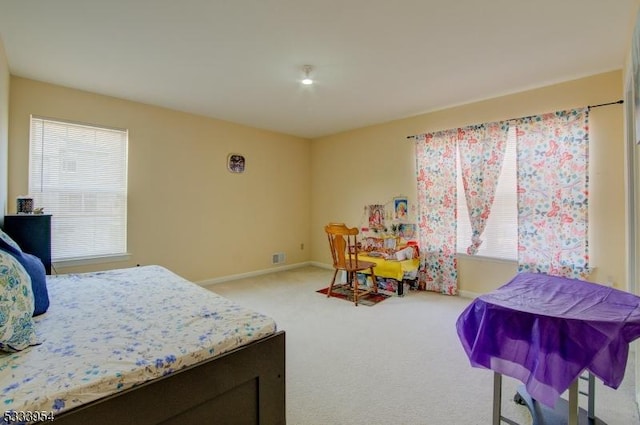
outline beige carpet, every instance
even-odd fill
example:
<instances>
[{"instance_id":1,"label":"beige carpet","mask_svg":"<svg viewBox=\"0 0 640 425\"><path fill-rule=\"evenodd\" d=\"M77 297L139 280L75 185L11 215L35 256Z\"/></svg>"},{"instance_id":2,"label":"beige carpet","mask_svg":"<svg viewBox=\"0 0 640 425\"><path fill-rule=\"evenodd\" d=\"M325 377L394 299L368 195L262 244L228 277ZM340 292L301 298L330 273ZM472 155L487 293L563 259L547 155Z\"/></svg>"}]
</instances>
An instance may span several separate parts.
<instances>
[{"instance_id":1,"label":"beige carpet","mask_svg":"<svg viewBox=\"0 0 640 425\"><path fill-rule=\"evenodd\" d=\"M402 298L393 297L374 306L355 306L347 301L327 297L315 291L328 285L332 272L321 268L307 267L257 277L220 283L207 287L213 291L273 317L287 335L287 424L292 425L379 425L397 424L416 425L491 425L493 372L471 367L457 337L454 322L470 300L424 292L410 292ZM630 359L623 384L617 391L598 383L596 389L596 415L609 425L629 425L640 424L633 394L634 366ZM503 415L526 425L531 423L527 408L514 404L512 399L520 382L504 377Z\"/></svg>"}]
</instances>

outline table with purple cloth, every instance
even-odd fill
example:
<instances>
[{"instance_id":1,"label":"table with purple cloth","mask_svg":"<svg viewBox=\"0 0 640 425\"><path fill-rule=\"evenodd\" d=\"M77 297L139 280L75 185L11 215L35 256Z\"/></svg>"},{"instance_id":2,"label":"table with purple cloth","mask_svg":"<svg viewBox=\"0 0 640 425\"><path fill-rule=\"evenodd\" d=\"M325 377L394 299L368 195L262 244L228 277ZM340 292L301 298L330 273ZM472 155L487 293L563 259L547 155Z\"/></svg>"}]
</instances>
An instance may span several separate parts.
<instances>
[{"instance_id":1,"label":"table with purple cloth","mask_svg":"<svg viewBox=\"0 0 640 425\"><path fill-rule=\"evenodd\" d=\"M459 317L456 325L459 338L472 366L486 368L521 381L532 398L552 408L562 394L586 371L600 378L604 384L615 389L623 381L628 355L629 343L640 336L640 297L609 287L580 280L533 273L520 273L505 285L474 300Z\"/></svg>"}]
</instances>

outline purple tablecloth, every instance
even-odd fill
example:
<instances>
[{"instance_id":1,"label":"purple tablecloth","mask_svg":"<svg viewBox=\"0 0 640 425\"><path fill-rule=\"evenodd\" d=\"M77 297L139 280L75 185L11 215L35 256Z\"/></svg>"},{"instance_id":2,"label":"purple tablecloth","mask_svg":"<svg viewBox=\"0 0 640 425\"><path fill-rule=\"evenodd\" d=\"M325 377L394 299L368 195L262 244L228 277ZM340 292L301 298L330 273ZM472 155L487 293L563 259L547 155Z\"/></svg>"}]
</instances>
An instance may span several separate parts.
<instances>
[{"instance_id":1,"label":"purple tablecloth","mask_svg":"<svg viewBox=\"0 0 640 425\"><path fill-rule=\"evenodd\" d=\"M553 408L558 398L584 370L588 370L612 388L617 388L623 379L627 361L629 343L640 336L640 298L632 294L604 286L584 281L531 273L521 273L504 286L473 301L458 318L456 326L459 338L473 366L487 368L522 381L533 398Z\"/></svg>"}]
</instances>

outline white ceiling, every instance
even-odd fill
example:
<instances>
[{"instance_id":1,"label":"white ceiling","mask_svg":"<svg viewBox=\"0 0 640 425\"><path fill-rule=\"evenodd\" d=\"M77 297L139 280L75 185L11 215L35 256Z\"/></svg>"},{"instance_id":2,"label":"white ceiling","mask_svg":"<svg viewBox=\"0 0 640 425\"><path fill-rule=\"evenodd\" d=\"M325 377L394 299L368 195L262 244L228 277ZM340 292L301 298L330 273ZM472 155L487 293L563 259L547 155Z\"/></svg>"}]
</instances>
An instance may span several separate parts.
<instances>
[{"instance_id":1,"label":"white ceiling","mask_svg":"<svg viewBox=\"0 0 640 425\"><path fill-rule=\"evenodd\" d=\"M0 0L0 33L13 75L212 117L307 138L313 138L487 98L621 68L625 60L638 0L190 0ZM314 65L315 86L301 86L304 64Z\"/></svg>"}]
</instances>

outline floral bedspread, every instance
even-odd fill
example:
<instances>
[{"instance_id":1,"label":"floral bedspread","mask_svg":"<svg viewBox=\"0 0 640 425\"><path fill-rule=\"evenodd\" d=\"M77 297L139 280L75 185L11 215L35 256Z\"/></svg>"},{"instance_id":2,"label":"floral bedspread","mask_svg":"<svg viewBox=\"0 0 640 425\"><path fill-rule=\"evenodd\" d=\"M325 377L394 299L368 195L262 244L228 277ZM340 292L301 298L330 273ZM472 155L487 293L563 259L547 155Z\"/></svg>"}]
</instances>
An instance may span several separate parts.
<instances>
[{"instance_id":1,"label":"floral bedspread","mask_svg":"<svg viewBox=\"0 0 640 425\"><path fill-rule=\"evenodd\" d=\"M160 266L145 266L102 272L62 275L48 277L48 291L51 303L48 312L35 318L37 334L43 343L20 352L0 354L0 400L4 411L48 411L54 415L80 405L129 388L135 385L173 372L274 333L277 327L273 319L246 308L186 280Z\"/></svg>"}]
</instances>

